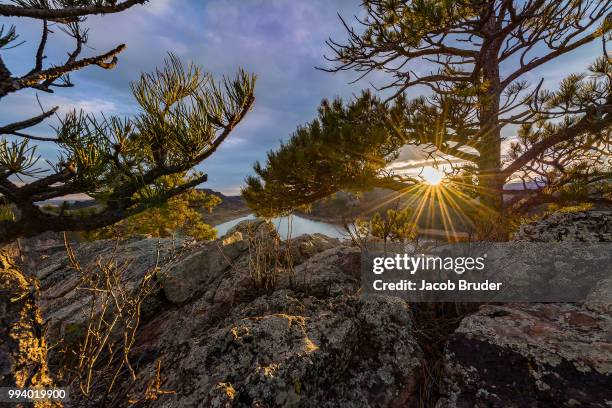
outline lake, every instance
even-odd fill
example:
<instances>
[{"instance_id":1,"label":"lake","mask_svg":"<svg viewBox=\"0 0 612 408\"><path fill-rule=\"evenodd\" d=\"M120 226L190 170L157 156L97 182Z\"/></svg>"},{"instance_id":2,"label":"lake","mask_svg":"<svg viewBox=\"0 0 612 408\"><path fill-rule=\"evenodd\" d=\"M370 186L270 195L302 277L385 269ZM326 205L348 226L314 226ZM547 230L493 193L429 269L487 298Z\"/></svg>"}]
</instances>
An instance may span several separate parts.
<instances>
[{"instance_id":1,"label":"lake","mask_svg":"<svg viewBox=\"0 0 612 408\"><path fill-rule=\"evenodd\" d=\"M296 237L303 234L310 234L319 233L334 238L344 239L348 237L341 226L324 222L312 220L295 215L288 217L275 218L271 220L282 239L286 239L289 231L289 219L291 219L291 236ZM218 237L222 237L230 229L242 221L256 218L253 214L249 215L225 222L216 226Z\"/></svg>"}]
</instances>

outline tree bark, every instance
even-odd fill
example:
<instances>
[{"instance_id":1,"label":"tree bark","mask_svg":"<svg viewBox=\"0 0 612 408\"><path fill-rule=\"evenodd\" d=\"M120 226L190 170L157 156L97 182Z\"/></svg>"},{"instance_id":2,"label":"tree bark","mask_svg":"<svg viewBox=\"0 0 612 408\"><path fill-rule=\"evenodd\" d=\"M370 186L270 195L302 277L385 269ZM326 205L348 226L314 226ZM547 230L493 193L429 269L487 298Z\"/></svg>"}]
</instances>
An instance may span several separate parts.
<instances>
[{"instance_id":1,"label":"tree bark","mask_svg":"<svg viewBox=\"0 0 612 408\"><path fill-rule=\"evenodd\" d=\"M47 348L43 333L41 313L36 304L36 282L24 275L18 266L13 263L8 253L0 250L0 387L24 388L31 387L41 387L48 388L53 386L53 381L49 373L47 362ZM23 406L46 407L62 407L60 402L40 401Z\"/></svg>"},{"instance_id":2,"label":"tree bark","mask_svg":"<svg viewBox=\"0 0 612 408\"><path fill-rule=\"evenodd\" d=\"M482 55L483 64L482 77L482 93L479 99L480 107L480 128L484 130L479 150L480 156L477 162L479 170L479 185L481 189L482 204L495 213L501 215L503 202L503 189L504 181L501 171L501 131L498 125L499 121L500 102L502 91L500 84L500 70L498 54L501 43L497 34L501 28L495 14L492 9L483 28L485 36L485 43ZM483 18L487 12L483 11Z\"/></svg>"}]
</instances>

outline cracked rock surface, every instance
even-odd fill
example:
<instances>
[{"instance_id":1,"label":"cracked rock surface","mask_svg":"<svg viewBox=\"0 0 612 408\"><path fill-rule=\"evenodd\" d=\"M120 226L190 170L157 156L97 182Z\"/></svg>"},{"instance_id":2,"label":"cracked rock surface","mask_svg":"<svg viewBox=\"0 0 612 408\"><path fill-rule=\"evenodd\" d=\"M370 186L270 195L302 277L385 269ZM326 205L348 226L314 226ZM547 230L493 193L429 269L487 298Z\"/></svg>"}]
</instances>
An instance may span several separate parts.
<instances>
[{"instance_id":1,"label":"cracked rock surface","mask_svg":"<svg viewBox=\"0 0 612 408\"><path fill-rule=\"evenodd\" d=\"M612 405L612 306L597 301L597 292L583 304L561 303L485 305L478 312L464 318L459 327L450 337L445 351L442 396L437 407L608 407ZM612 242L612 213L608 211L587 212L554 214L540 221L522 226L516 238L521 241L542 242ZM597 291L610 290L611 279L600 281ZM610 264L601 268L611 268Z\"/></svg>"},{"instance_id":2,"label":"cracked rock surface","mask_svg":"<svg viewBox=\"0 0 612 408\"><path fill-rule=\"evenodd\" d=\"M174 251L178 254L171 266L157 276L161 286L143 313L137 341L132 350L141 380L134 386L134 393L143 393L146 380L153 377L160 361L164 390L173 391L149 403L154 407L400 407L414 405L418 401L417 386L423 354L415 338L412 317L408 304L398 298L359 295L360 253L358 249L317 234L297 237L288 248L280 247L292 253L293 265L280 271L273 290L259 290L249 269L249 245L246 236L255 237L261 247L273 247L278 237L269 224L249 220L233 229L218 241L186 245L182 242L136 237L119 246L115 254L118 261L130 263L126 284L134 283L155 264L154 256L159 245L163 257ZM58 339L84 322L88 312L86 296L72 293L53 299L76 283L77 278L61 251L47 259L39 274L43 288L43 308L49 321L50 335ZM109 240L75 245L75 251L85 268L95 265L98 259L109 256L113 247Z\"/></svg>"}]
</instances>

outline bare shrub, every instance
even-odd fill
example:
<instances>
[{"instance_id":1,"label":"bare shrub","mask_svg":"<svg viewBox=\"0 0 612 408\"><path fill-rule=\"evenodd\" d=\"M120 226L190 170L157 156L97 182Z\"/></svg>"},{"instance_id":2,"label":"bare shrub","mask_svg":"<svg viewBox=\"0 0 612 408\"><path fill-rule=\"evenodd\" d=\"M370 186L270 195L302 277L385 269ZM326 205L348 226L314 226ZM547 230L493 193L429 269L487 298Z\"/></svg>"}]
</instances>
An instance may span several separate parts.
<instances>
[{"instance_id":1,"label":"bare shrub","mask_svg":"<svg viewBox=\"0 0 612 408\"><path fill-rule=\"evenodd\" d=\"M280 274L286 274L293 275L293 267L292 244L291 236L292 234L292 222L290 217L288 222L286 239L283 241L277 233L270 233L260 224L251 224L246 227L245 238L248 244L248 271L256 293L272 293L276 288Z\"/></svg>"},{"instance_id":2,"label":"bare shrub","mask_svg":"<svg viewBox=\"0 0 612 408\"><path fill-rule=\"evenodd\" d=\"M110 256L106 260L98 259L92 267L84 268L78 260L68 240L64 235L67 254L70 265L79 275L78 285L73 289L88 297L88 317L83 323L68 328L64 341L60 346L60 352L63 356L58 374L62 382L72 390L72 394L81 396L75 406L92 407L112 407L140 403L157 398L156 394L172 392L161 389L161 362L158 361L158 372L149 380L140 378L132 364L132 349L136 342L140 323L143 303L160 288L155 274L163 273L176 256L174 249L163 260L161 254L161 246L158 244L154 266L146 271L139 280L130 282L126 277L130 268L130 261L119 262L117 259L118 239ZM139 379L147 384L142 396L134 398L132 391Z\"/></svg>"},{"instance_id":3,"label":"bare shrub","mask_svg":"<svg viewBox=\"0 0 612 408\"><path fill-rule=\"evenodd\" d=\"M276 235L270 236L263 234L256 228L248 228L247 232L248 252L249 256L248 263L248 270L254 286L258 292L269 293L273 292L276 287L278 276L285 269L280 255L282 251L280 238Z\"/></svg>"}]
</instances>

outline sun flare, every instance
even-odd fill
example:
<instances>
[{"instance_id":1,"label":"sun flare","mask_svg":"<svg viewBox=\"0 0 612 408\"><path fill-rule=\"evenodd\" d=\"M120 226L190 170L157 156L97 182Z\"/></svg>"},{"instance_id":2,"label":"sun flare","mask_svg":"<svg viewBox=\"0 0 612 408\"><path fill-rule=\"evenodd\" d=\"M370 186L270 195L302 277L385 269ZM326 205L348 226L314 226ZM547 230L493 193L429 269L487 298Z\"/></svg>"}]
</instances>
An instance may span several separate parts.
<instances>
[{"instance_id":1,"label":"sun flare","mask_svg":"<svg viewBox=\"0 0 612 408\"><path fill-rule=\"evenodd\" d=\"M444 178L444 174L437 169L433 167L424 167L421 176L427 184L432 186L439 185Z\"/></svg>"}]
</instances>

